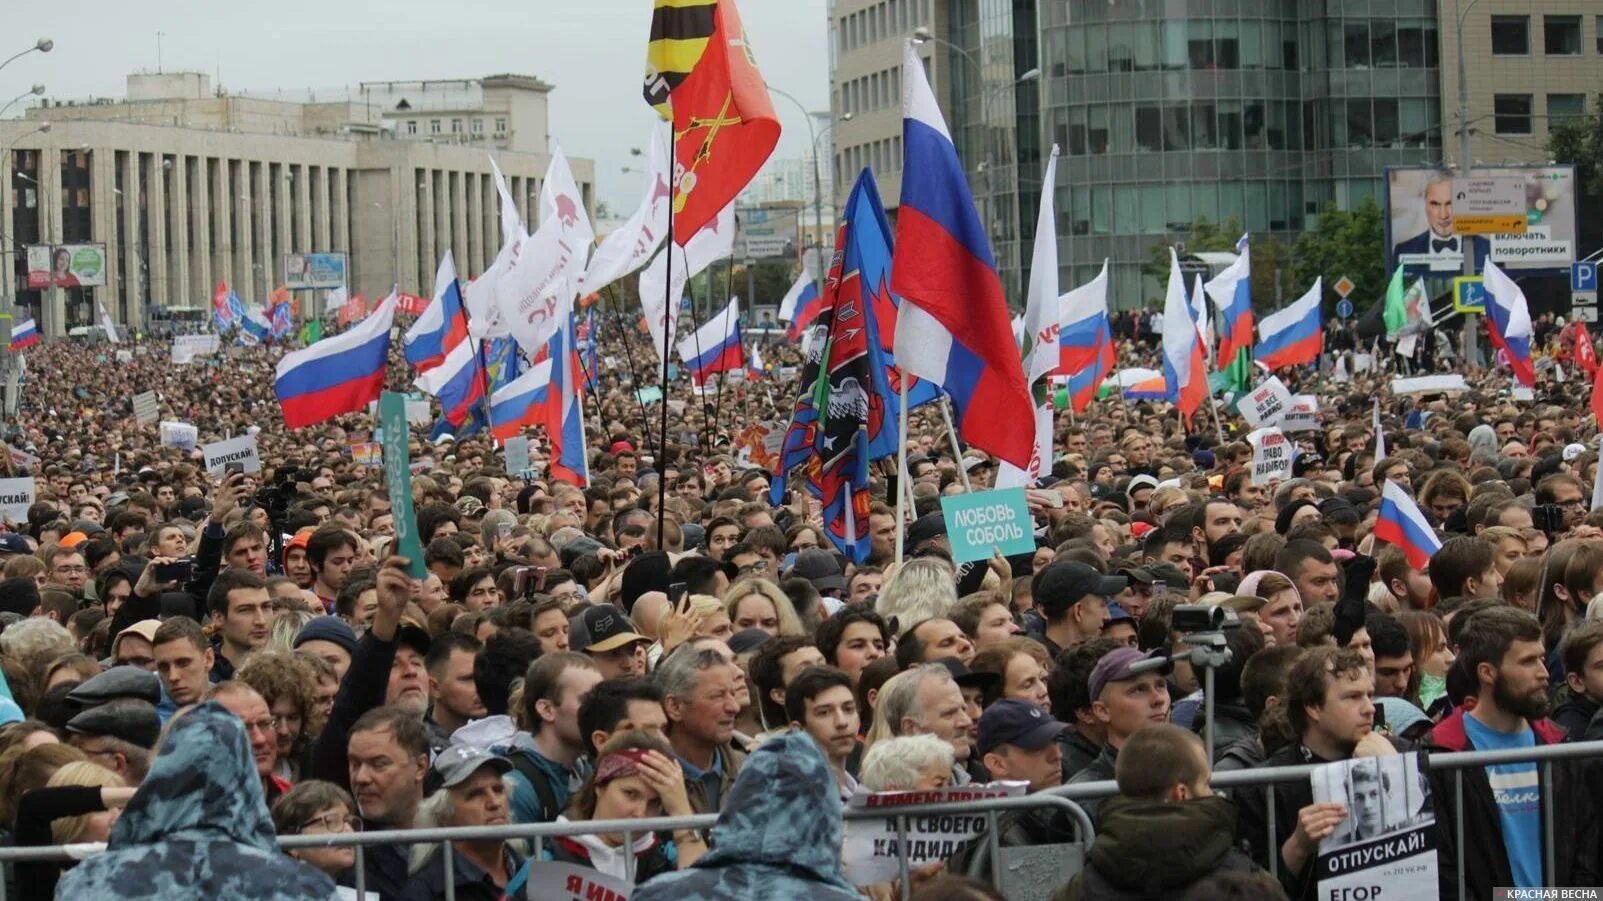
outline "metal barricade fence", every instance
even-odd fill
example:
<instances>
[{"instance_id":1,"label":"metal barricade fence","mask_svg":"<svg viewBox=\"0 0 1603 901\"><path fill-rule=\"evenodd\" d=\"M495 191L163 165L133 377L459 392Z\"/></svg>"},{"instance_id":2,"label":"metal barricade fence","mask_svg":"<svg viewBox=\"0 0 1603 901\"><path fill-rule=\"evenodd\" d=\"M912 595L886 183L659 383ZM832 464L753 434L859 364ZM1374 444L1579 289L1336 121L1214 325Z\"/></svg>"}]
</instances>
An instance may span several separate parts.
<instances>
[{"instance_id":1,"label":"metal barricade fence","mask_svg":"<svg viewBox=\"0 0 1603 901\"><path fill-rule=\"evenodd\" d=\"M356 848L355 887L358 897L366 899L363 847L378 845L442 844L446 901L455 901L453 842L495 840L532 840L530 858L538 859L546 839L583 834L623 834L622 847L630 847L636 835L649 832L670 832L683 829L710 830L718 816L710 814L697 816L605 821L601 820L488 827L457 827L278 836L280 849L352 847ZM898 865L902 899L911 895L911 867L905 851L909 820L924 816L985 813L987 821L984 841L985 860L1000 861L998 813L1039 808L1061 811L1074 823L1084 847L1088 847L1094 835L1091 819L1077 803L1047 792L1020 796L890 808L848 809L844 812L846 822L894 820L898 839ZM105 848L100 844L83 844L62 846L0 847L0 865L23 861L73 861L85 859ZM626 881L633 884L635 862L632 855L625 855ZM0 881L0 901L8 901L4 879ZM993 872L1000 875L1001 867L993 865Z\"/></svg>"},{"instance_id":2,"label":"metal barricade fence","mask_svg":"<svg viewBox=\"0 0 1603 901\"><path fill-rule=\"evenodd\" d=\"M1550 876L1555 872L1553 808L1549 795L1552 788L1552 764L1556 761L1590 759L1603 763L1603 740L1540 746L1526 749L1459 752L1433 752L1423 756L1430 770L1453 770L1455 822L1453 826L1458 897L1465 898L1465 872L1463 804L1463 771L1472 767L1531 762L1538 763L1543 818L1542 829L1543 872ZM1266 828L1270 873L1279 878L1279 852L1274 839L1277 831L1275 797L1276 784L1300 782L1307 784L1317 764L1216 772L1212 773L1211 786L1216 789L1264 788L1266 792ZM1044 792L1077 801L1102 799L1118 794L1117 785L1112 780L1061 786ZM1479 828L1500 828L1493 824L1482 824Z\"/></svg>"}]
</instances>

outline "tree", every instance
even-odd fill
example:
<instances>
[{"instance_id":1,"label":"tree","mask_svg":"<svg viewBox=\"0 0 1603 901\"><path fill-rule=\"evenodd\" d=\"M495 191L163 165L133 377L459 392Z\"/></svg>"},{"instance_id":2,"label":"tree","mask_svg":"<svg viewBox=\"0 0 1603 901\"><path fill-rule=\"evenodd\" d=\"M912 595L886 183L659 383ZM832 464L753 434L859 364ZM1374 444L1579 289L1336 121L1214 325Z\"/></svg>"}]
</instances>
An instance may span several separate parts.
<instances>
[{"instance_id":1,"label":"tree","mask_svg":"<svg viewBox=\"0 0 1603 901\"><path fill-rule=\"evenodd\" d=\"M1549 158L1576 166L1577 208L1579 212L1579 247L1591 248L1603 239L1603 217L1596 213L1603 201L1603 95L1599 95L1593 105L1594 113L1586 118L1573 119L1553 127L1548 142Z\"/></svg>"},{"instance_id":2,"label":"tree","mask_svg":"<svg viewBox=\"0 0 1603 901\"><path fill-rule=\"evenodd\" d=\"M1251 258L1251 290L1255 309L1268 310L1278 305L1280 298L1275 288L1280 272L1289 266L1289 250L1283 242L1272 236L1249 236L1249 251ZM1237 218L1230 217L1217 224L1205 217L1199 217L1190 227L1184 239L1187 253L1212 252L1233 252L1244 230ZM1168 244L1160 242L1149 247L1151 259L1143 267L1143 273L1156 279L1160 285L1166 284L1169 274Z\"/></svg>"},{"instance_id":3,"label":"tree","mask_svg":"<svg viewBox=\"0 0 1603 901\"><path fill-rule=\"evenodd\" d=\"M1385 264L1383 214L1380 205L1372 196L1365 196L1354 209L1347 211L1328 203L1320 213L1316 227L1300 235L1293 250L1293 272L1298 285L1311 286L1315 278L1323 277L1324 302L1332 304L1339 298L1334 289L1335 282L1345 275L1357 286L1349 298L1359 310L1365 309L1384 297L1388 279Z\"/></svg>"}]
</instances>

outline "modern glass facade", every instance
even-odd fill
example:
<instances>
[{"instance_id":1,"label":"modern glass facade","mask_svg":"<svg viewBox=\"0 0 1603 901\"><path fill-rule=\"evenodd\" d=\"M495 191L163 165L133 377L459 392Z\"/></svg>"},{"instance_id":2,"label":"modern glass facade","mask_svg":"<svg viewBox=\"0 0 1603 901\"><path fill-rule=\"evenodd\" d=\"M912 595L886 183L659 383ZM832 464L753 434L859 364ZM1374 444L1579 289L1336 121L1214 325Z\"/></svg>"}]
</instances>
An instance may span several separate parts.
<instances>
[{"instance_id":1,"label":"modern glass facade","mask_svg":"<svg viewBox=\"0 0 1603 901\"><path fill-rule=\"evenodd\" d=\"M1056 142L1063 152L1055 188L1063 288L1083 284L1110 258L1110 304L1125 309L1162 297L1163 285L1139 272L1153 245L1181 240L1195 218L1238 219L1252 235L1294 240L1328 200L1346 207L1380 191L1385 166L1439 162L1441 141L1437 23L1433 0L1025 0L971 0L953 5L954 42L981 59L977 85L954 78L952 102L965 161L985 159L976 141L1007 150L991 187L976 174L976 191L993 204L993 241L1015 304L1022 301L1019 261L1028 259L1045 150ZM1017 139L969 127L971 121L998 122L1004 108L1015 117ZM1007 87L1038 64L1038 83Z\"/></svg>"}]
</instances>

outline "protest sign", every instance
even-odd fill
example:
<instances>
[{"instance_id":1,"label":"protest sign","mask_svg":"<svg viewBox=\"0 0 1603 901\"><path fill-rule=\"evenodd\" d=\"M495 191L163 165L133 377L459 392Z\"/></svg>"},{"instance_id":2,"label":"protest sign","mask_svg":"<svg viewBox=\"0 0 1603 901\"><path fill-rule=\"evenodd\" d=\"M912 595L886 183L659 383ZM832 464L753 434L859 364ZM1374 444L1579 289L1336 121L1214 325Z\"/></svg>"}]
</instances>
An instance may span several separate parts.
<instances>
[{"instance_id":1,"label":"protest sign","mask_svg":"<svg viewBox=\"0 0 1603 901\"><path fill-rule=\"evenodd\" d=\"M434 421L430 401L426 399L413 399L402 393L404 404L405 424L430 426ZM381 415L378 401L371 401L368 406L369 415L377 421Z\"/></svg>"},{"instance_id":2,"label":"protest sign","mask_svg":"<svg viewBox=\"0 0 1603 901\"><path fill-rule=\"evenodd\" d=\"M382 449L378 441L355 443L351 445L352 460L358 465L367 466L376 466L382 462ZM380 438L380 435L375 435L375 438Z\"/></svg>"},{"instance_id":3,"label":"protest sign","mask_svg":"<svg viewBox=\"0 0 1603 901\"><path fill-rule=\"evenodd\" d=\"M847 804L852 809L885 809L888 819L853 820L849 826L842 852L842 861L847 878L855 885L868 885L895 880L899 874L898 853L904 843L899 838L894 808L923 804L944 804L1023 795L1028 785L1022 782L999 782L980 785L955 786L929 791L870 793L860 787ZM967 844L984 834L987 818L983 811L970 814L952 814L912 816L906 819L905 848L910 867L916 868L932 862L950 858Z\"/></svg>"},{"instance_id":4,"label":"protest sign","mask_svg":"<svg viewBox=\"0 0 1603 901\"><path fill-rule=\"evenodd\" d=\"M650 404L660 402L663 398L662 387L653 385L639 389L636 393L638 399L641 404Z\"/></svg>"},{"instance_id":5,"label":"protest sign","mask_svg":"<svg viewBox=\"0 0 1603 901\"><path fill-rule=\"evenodd\" d=\"M1516 385L1510 389L1510 398L1517 401L1530 402L1534 401L1534 389L1526 386Z\"/></svg>"},{"instance_id":6,"label":"protest sign","mask_svg":"<svg viewBox=\"0 0 1603 901\"><path fill-rule=\"evenodd\" d=\"M35 480L31 477L0 479L0 517L13 524L27 524L28 509L34 504L36 496Z\"/></svg>"},{"instance_id":7,"label":"protest sign","mask_svg":"<svg viewBox=\"0 0 1603 901\"><path fill-rule=\"evenodd\" d=\"M532 469L531 463L530 442L526 436L516 436L507 440L504 445L506 473L513 475L518 475L528 472Z\"/></svg>"},{"instance_id":8,"label":"protest sign","mask_svg":"<svg viewBox=\"0 0 1603 901\"><path fill-rule=\"evenodd\" d=\"M262 467L258 451L257 438L253 435L246 435L238 438L207 444L202 447L206 470L215 477L222 477L229 463L238 463L243 465L243 471L247 473L261 472Z\"/></svg>"},{"instance_id":9,"label":"protest sign","mask_svg":"<svg viewBox=\"0 0 1603 901\"><path fill-rule=\"evenodd\" d=\"M624 880L603 873L592 867L551 861L532 860L528 865L525 897L531 901L627 901L634 887Z\"/></svg>"},{"instance_id":10,"label":"protest sign","mask_svg":"<svg viewBox=\"0 0 1603 901\"><path fill-rule=\"evenodd\" d=\"M1314 395L1293 395L1289 406L1279 425L1282 431L1287 433L1319 430L1318 414L1318 398Z\"/></svg>"},{"instance_id":11,"label":"protest sign","mask_svg":"<svg viewBox=\"0 0 1603 901\"><path fill-rule=\"evenodd\" d=\"M219 340L217 335L189 335L175 337L171 352L171 361L176 364L187 364L196 358L216 353L219 348Z\"/></svg>"},{"instance_id":12,"label":"protest sign","mask_svg":"<svg viewBox=\"0 0 1603 901\"><path fill-rule=\"evenodd\" d=\"M778 454L783 442L786 427L775 423L755 422L744 427L737 435L732 445L738 462L747 466L753 466L771 472L777 470L779 463Z\"/></svg>"},{"instance_id":13,"label":"protest sign","mask_svg":"<svg viewBox=\"0 0 1603 901\"><path fill-rule=\"evenodd\" d=\"M114 352L114 359L119 363L130 363L134 360L132 350L120 349Z\"/></svg>"},{"instance_id":14,"label":"protest sign","mask_svg":"<svg viewBox=\"0 0 1603 901\"><path fill-rule=\"evenodd\" d=\"M1319 843L1316 876L1318 898L1382 898L1377 887L1385 886L1385 897L1433 900L1439 896L1434 814L1429 782L1422 777L1417 754L1357 758L1316 767L1311 775L1314 802L1342 804L1349 812L1333 833Z\"/></svg>"},{"instance_id":15,"label":"protest sign","mask_svg":"<svg viewBox=\"0 0 1603 901\"><path fill-rule=\"evenodd\" d=\"M1420 394L1466 392L1470 388L1462 374L1453 373L1451 374L1421 376L1392 379L1391 387L1393 394Z\"/></svg>"},{"instance_id":16,"label":"protest sign","mask_svg":"<svg viewBox=\"0 0 1603 901\"><path fill-rule=\"evenodd\" d=\"M8 445L7 449L11 465L17 469L30 469L38 465L40 458L23 450Z\"/></svg>"},{"instance_id":17,"label":"protest sign","mask_svg":"<svg viewBox=\"0 0 1603 901\"><path fill-rule=\"evenodd\" d=\"M1240 399L1237 409L1252 428L1258 428L1264 426L1277 426L1292 404L1292 396L1289 390L1278 377L1271 376Z\"/></svg>"},{"instance_id":18,"label":"protest sign","mask_svg":"<svg viewBox=\"0 0 1603 901\"><path fill-rule=\"evenodd\" d=\"M393 392L382 392L379 404L384 434L383 456L387 491L394 517L394 552L408 558L410 562L410 573L415 578L423 578L427 573L424 565L423 550L418 532L411 487L411 472L408 444L410 433L407 423L407 403L405 395Z\"/></svg>"},{"instance_id":19,"label":"protest sign","mask_svg":"<svg viewBox=\"0 0 1603 901\"><path fill-rule=\"evenodd\" d=\"M159 424L160 446L178 449L191 450L195 448L198 442L198 430L194 425L180 422L164 421Z\"/></svg>"},{"instance_id":20,"label":"protest sign","mask_svg":"<svg viewBox=\"0 0 1603 901\"><path fill-rule=\"evenodd\" d=\"M132 402L136 421L143 425L155 422L159 419L160 411L160 403L155 391L147 391L135 395Z\"/></svg>"},{"instance_id":21,"label":"protest sign","mask_svg":"<svg viewBox=\"0 0 1603 901\"><path fill-rule=\"evenodd\" d=\"M1276 481L1283 481L1292 477L1292 442L1277 428L1262 428L1249 433L1247 439L1253 451L1251 481L1252 485L1261 485Z\"/></svg>"},{"instance_id":22,"label":"protest sign","mask_svg":"<svg viewBox=\"0 0 1603 901\"><path fill-rule=\"evenodd\" d=\"M1023 487L941 497L941 506L952 551L953 563L990 559L998 548L1004 556L1032 552L1035 546L1032 521Z\"/></svg>"}]
</instances>

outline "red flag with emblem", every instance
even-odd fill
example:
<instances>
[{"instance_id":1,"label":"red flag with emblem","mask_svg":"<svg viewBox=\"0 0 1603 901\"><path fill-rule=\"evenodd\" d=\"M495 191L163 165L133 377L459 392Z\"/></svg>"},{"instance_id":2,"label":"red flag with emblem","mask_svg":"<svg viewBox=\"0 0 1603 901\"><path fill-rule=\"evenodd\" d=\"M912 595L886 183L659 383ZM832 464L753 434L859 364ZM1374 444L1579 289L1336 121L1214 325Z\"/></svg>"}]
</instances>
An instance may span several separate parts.
<instances>
[{"instance_id":1,"label":"red flag with emblem","mask_svg":"<svg viewBox=\"0 0 1603 901\"><path fill-rule=\"evenodd\" d=\"M781 132L770 96L747 40L734 0L716 0L712 34L688 75L667 93L673 122L676 181L673 206L675 242L682 245L718 215L754 177L772 153Z\"/></svg>"},{"instance_id":2,"label":"red flag with emblem","mask_svg":"<svg viewBox=\"0 0 1603 901\"><path fill-rule=\"evenodd\" d=\"M1572 335L1573 345L1572 357L1574 364L1582 370L1590 377L1597 373L1599 366L1592 338L1589 333L1584 322L1575 321Z\"/></svg>"}]
</instances>

